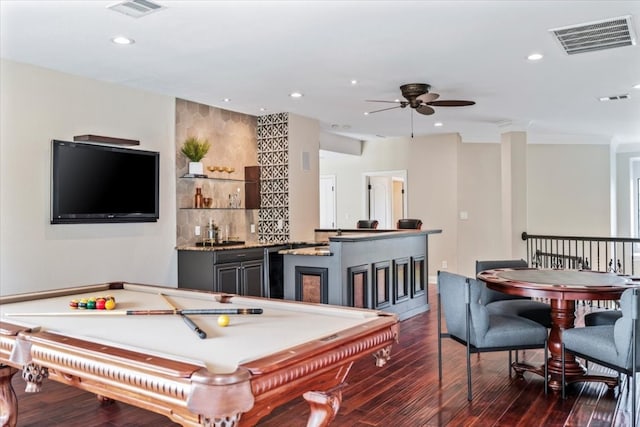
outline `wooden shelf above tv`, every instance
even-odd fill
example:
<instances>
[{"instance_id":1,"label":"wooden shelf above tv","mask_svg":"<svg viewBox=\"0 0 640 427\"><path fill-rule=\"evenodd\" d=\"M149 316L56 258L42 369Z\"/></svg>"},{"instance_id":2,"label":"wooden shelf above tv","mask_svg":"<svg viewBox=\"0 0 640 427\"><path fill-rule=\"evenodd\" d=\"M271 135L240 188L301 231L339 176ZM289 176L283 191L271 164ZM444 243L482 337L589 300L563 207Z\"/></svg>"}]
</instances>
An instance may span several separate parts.
<instances>
[{"instance_id":1,"label":"wooden shelf above tv","mask_svg":"<svg viewBox=\"0 0 640 427\"><path fill-rule=\"evenodd\" d=\"M91 142L111 144L120 145L139 145L141 141L135 140L103 136L95 135L79 135L74 137L74 142Z\"/></svg>"}]
</instances>

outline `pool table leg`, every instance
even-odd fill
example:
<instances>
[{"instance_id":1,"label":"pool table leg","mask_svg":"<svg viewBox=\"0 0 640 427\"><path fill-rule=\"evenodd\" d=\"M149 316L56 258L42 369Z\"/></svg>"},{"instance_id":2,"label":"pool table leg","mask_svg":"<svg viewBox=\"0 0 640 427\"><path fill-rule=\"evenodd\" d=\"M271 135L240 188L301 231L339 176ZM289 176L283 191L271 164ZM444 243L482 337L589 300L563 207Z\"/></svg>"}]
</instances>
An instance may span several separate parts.
<instances>
[{"instance_id":1,"label":"pool table leg","mask_svg":"<svg viewBox=\"0 0 640 427\"><path fill-rule=\"evenodd\" d=\"M23 366L22 376L26 384L25 392L29 393L33 393L40 392L44 379L48 378L48 368L38 365L34 363L29 363Z\"/></svg>"},{"instance_id":2,"label":"pool table leg","mask_svg":"<svg viewBox=\"0 0 640 427\"><path fill-rule=\"evenodd\" d=\"M17 369L7 365L0 364L0 426L5 427L15 427L17 424L18 408L16 395L11 383L13 375L17 372Z\"/></svg>"},{"instance_id":3,"label":"pool table leg","mask_svg":"<svg viewBox=\"0 0 640 427\"><path fill-rule=\"evenodd\" d=\"M342 389L344 383L326 392L314 391L305 392L303 395L304 399L308 402L311 412L307 423L307 427L324 427L329 426L337 414L342 401Z\"/></svg>"},{"instance_id":4,"label":"pool table leg","mask_svg":"<svg viewBox=\"0 0 640 427\"><path fill-rule=\"evenodd\" d=\"M385 365L390 359L392 346L390 345L388 346L383 348L374 353L373 355L376 361L376 365L377 367L381 367Z\"/></svg>"}]
</instances>

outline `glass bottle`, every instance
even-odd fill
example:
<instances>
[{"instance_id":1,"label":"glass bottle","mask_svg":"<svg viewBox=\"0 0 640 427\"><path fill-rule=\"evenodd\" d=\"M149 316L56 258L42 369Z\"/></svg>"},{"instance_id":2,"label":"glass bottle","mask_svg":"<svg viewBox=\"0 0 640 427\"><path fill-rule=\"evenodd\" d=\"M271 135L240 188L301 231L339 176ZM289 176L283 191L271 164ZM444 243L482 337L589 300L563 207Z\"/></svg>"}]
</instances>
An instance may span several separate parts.
<instances>
[{"instance_id":1,"label":"glass bottle","mask_svg":"<svg viewBox=\"0 0 640 427\"><path fill-rule=\"evenodd\" d=\"M201 187L197 187L196 189L196 193L194 197L194 207L197 208L202 208L203 206L203 198L201 190Z\"/></svg>"}]
</instances>

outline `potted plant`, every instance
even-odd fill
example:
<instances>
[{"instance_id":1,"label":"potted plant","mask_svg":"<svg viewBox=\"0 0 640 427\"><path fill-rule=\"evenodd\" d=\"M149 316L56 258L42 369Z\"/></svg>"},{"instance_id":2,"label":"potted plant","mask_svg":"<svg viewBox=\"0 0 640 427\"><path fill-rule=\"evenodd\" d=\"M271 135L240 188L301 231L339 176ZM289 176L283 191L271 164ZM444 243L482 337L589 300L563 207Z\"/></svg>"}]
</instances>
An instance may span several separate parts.
<instances>
[{"instance_id":1,"label":"potted plant","mask_svg":"<svg viewBox=\"0 0 640 427\"><path fill-rule=\"evenodd\" d=\"M196 137L189 137L184 142L181 151L190 161L189 166L189 174L197 175L201 175L205 172L201 161L207 153L210 147L208 140L202 140Z\"/></svg>"}]
</instances>

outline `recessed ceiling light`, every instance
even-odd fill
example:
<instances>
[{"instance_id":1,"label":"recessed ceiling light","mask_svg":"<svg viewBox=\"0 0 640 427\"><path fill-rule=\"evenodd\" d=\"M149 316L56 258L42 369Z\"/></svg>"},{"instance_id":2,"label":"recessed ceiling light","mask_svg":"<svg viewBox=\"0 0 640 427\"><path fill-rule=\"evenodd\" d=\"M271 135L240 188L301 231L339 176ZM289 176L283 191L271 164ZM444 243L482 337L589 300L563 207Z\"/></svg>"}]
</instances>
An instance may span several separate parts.
<instances>
[{"instance_id":1,"label":"recessed ceiling light","mask_svg":"<svg viewBox=\"0 0 640 427\"><path fill-rule=\"evenodd\" d=\"M117 36L113 38L112 37L111 41L116 44L123 45L129 45L135 43L135 40L133 39L122 36Z\"/></svg>"},{"instance_id":2,"label":"recessed ceiling light","mask_svg":"<svg viewBox=\"0 0 640 427\"><path fill-rule=\"evenodd\" d=\"M369 115L369 112L364 112L365 117L367 115Z\"/></svg>"},{"instance_id":3,"label":"recessed ceiling light","mask_svg":"<svg viewBox=\"0 0 640 427\"><path fill-rule=\"evenodd\" d=\"M434 125L434 127L442 127L443 125L443 123L441 122L435 122Z\"/></svg>"},{"instance_id":4,"label":"recessed ceiling light","mask_svg":"<svg viewBox=\"0 0 640 427\"><path fill-rule=\"evenodd\" d=\"M632 87L635 89L640 89L640 83L639 83L635 85Z\"/></svg>"},{"instance_id":5,"label":"recessed ceiling light","mask_svg":"<svg viewBox=\"0 0 640 427\"><path fill-rule=\"evenodd\" d=\"M358 81L356 79L352 79L354 80L351 80L351 85L357 85Z\"/></svg>"},{"instance_id":6,"label":"recessed ceiling light","mask_svg":"<svg viewBox=\"0 0 640 427\"><path fill-rule=\"evenodd\" d=\"M225 102L229 102L232 100L229 98L224 98L223 101Z\"/></svg>"},{"instance_id":7,"label":"recessed ceiling light","mask_svg":"<svg viewBox=\"0 0 640 427\"><path fill-rule=\"evenodd\" d=\"M543 55L539 53L532 53L526 58L530 61L537 61L542 59L543 57Z\"/></svg>"},{"instance_id":8,"label":"recessed ceiling light","mask_svg":"<svg viewBox=\"0 0 640 427\"><path fill-rule=\"evenodd\" d=\"M260 111L264 112L265 110L266 112L266 108L262 107L261 106Z\"/></svg>"},{"instance_id":9,"label":"recessed ceiling light","mask_svg":"<svg viewBox=\"0 0 640 427\"><path fill-rule=\"evenodd\" d=\"M291 92L289 96L293 98L300 98L304 95L302 93L298 92Z\"/></svg>"}]
</instances>

